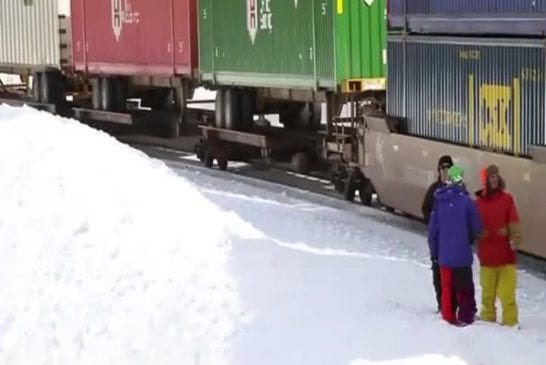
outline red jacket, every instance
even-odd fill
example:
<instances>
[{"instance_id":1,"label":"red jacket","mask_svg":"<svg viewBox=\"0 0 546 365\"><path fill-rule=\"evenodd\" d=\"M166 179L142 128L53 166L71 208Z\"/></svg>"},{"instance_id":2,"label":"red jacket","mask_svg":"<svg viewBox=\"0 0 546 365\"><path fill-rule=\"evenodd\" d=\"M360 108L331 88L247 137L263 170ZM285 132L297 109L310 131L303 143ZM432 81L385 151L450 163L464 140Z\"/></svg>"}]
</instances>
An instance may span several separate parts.
<instances>
[{"instance_id":1,"label":"red jacket","mask_svg":"<svg viewBox=\"0 0 546 365\"><path fill-rule=\"evenodd\" d=\"M514 244L519 245L521 237L519 223L519 219L513 198L510 194L501 189L488 195L481 191L477 192L478 198L476 202L483 226L483 231L478 248L478 256L482 266L500 266L514 264L516 263L516 255L510 246L510 241L514 242Z\"/></svg>"}]
</instances>

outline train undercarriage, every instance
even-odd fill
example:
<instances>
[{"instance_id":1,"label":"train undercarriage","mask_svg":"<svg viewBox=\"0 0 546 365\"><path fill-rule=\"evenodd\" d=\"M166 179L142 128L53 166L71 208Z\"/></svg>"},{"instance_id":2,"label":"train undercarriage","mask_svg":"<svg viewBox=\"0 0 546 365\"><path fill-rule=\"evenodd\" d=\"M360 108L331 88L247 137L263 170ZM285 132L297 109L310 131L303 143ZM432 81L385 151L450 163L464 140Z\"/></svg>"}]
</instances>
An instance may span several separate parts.
<instances>
[{"instance_id":1,"label":"train undercarriage","mask_svg":"<svg viewBox=\"0 0 546 365\"><path fill-rule=\"evenodd\" d=\"M275 129L261 128L244 132L211 125L202 127L202 137L196 148L197 155L207 167L212 167L215 159L221 169L226 169L230 160L245 160L253 158L263 158L270 161L276 157L289 163L292 170L303 173L316 169L326 169L333 186L346 200L353 201L357 194L362 204L371 206L374 195L381 205L392 211L398 211L416 218L422 218L421 205L427 188L437 177L436 167L439 156L450 153L454 161L465 169L465 183L471 196L480 188L479 173L482 168L494 163L498 166L516 200L524 232L524 241L521 251L539 257L546 257L546 242L542 226L546 220L546 196L542 187L546 177L546 146L531 146L531 158L516 157L453 144L405 135L403 121L388 117L377 97L349 93L340 99L327 98L327 124L322 128L298 135L286 128Z\"/></svg>"},{"instance_id":2,"label":"train undercarriage","mask_svg":"<svg viewBox=\"0 0 546 365\"><path fill-rule=\"evenodd\" d=\"M249 161L258 159L267 163L279 162L296 172L308 174L320 171L322 177L327 177L335 188L346 200L353 201L357 197L363 205L371 205L374 196L383 207L418 218L423 217L420 208L426 189L436 178L436 164L439 155L450 154L465 170L465 179L470 194L480 188L479 171L490 163L497 164L516 200L524 231L524 241L521 251L540 257L546 257L546 245L542 226L546 219L546 196L542 187L546 177L546 146L530 146L530 156L523 158L407 135L402 121L385 116L383 97L381 93L355 93L340 95L326 94L324 99L302 98L288 102L284 100L262 101L251 91L230 89L217 93L216 111L202 118L201 139L194 150L205 166L212 167L215 160L221 169L227 169L229 161L241 160ZM174 99L176 88L166 89L159 99L163 104L168 103L170 108L161 108L147 112L134 112L128 102L125 109L109 110L93 109L93 95L87 94L82 103L79 99L67 108L56 102L57 95L50 88L56 81L43 76L32 85L39 95L30 94L20 85L0 87L0 101L15 105L27 104L50 112L84 120L89 119L132 125L140 120L166 120L177 125L176 134L181 123ZM267 113L279 113L281 126L271 126L261 115ZM326 123L321 125L318 103L326 103ZM74 86L73 96L81 95ZM167 134L172 136L172 129L168 125ZM113 95L107 89L102 95Z\"/></svg>"},{"instance_id":3,"label":"train undercarriage","mask_svg":"<svg viewBox=\"0 0 546 365\"><path fill-rule=\"evenodd\" d=\"M196 103L191 101L195 87L189 79L168 77L160 78L127 77L104 75L96 75L92 78L80 77L76 74L67 74L55 69L33 70L31 77L21 76L20 83L9 85L0 84L0 101L11 105L20 106L26 104L38 109L88 122L99 122L130 126L148 123L160 124L162 136L166 138L176 138L187 133L189 120L208 118L210 113L197 113L195 108L187 108L189 104Z\"/></svg>"},{"instance_id":4,"label":"train undercarriage","mask_svg":"<svg viewBox=\"0 0 546 365\"><path fill-rule=\"evenodd\" d=\"M363 156L362 152L365 123L364 115L384 115L384 93L374 92L357 92L345 94L325 93L326 114L326 125L320 125L320 108L311 102L269 102L269 108L260 110L263 114L267 112L278 112L280 123L285 127L272 127L259 122L265 119L261 114L256 122L250 124L251 112L244 107L233 108L231 104L236 98L223 99L227 93L220 94L216 101L216 117L213 124L201 126L202 136L195 149L198 158L208 167L213 167L215 161L219 169L226 170L229 161L255 161L259 159L267 163L283 164L293 171L304 174L319 173L319 176L328 178L338 192L344 196L346 200L353 201L357 195L362 204L371 205L375 191L373 183L363 172ZM245 91L229 92L233 95L245 95ZM240 114L243 110L242 122L237 121ZM222 122L228 114L230 122Z\"/></svg>"}]
</instances>

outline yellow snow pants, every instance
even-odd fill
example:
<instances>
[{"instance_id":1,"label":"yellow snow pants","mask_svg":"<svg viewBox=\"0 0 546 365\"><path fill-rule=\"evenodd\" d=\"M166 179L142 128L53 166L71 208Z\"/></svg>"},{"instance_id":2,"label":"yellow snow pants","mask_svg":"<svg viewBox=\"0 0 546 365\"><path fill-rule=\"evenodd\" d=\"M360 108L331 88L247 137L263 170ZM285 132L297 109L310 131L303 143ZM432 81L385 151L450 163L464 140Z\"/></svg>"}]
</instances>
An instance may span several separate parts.
<instances>
[{"instance_id":1,"label":"yellow snow pants","mask_svg":"<svg viewBox=\"0 0 546 365\"><path fill-rule=\"evenodd\" d=\"M496 309L495 304L497 296L499 298L502 306L502 325L513 326L518 325L518 308L516 302L516 265L504 265L506 266L494 267L480 266L480 282L482 289L482 306L480 316L481 320L495 322L496 320Z\"/></svg>"}]
</instances>

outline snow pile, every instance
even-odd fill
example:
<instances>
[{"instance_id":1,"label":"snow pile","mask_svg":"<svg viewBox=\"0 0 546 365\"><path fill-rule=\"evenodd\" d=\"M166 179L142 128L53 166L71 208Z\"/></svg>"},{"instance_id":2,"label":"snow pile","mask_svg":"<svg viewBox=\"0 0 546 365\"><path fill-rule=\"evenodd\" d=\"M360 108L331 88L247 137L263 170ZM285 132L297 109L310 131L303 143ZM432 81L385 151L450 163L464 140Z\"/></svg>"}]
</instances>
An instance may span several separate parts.
<instances>
[{"instance_id":1,"label":"snow pile","mask_svg":"<svg viewBox=\"0 0 546 365\"><path fill-rule=\"evenodd\" d=\"M228 274L227 261L231 248L229 225L233 220L199 193L192 184L178 177L165 166L99 132L78 123L28 108L16 108L0 105L0 363L26 363L136 363L221 364L229 362L229 338L244 318L233 279Z\"/></svg>"}]
</instances>

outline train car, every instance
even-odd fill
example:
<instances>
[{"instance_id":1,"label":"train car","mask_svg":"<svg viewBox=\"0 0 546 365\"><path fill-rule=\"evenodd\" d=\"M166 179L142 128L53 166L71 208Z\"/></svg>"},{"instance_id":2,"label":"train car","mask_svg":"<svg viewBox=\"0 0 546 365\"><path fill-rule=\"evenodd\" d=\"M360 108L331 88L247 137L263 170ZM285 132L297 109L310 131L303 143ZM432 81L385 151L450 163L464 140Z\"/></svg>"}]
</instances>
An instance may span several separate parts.
<instances>
[{"instance_id":1,"label":"train car","mask_svg":"<svg viewBox=\"0 0 546 365\"><path fill-rule=\"evenodd\" d=\"M217 91L216 110L216 127L248 131L252 129L252 114L279 114L280 121L287 128L319 129L321 120L320 102L327 102L327 97L355 92L377 99L377 95L384 95L385 85L385 49L386 45L385 0L347 1L250 0L234 2L222 0L199 0L199 35L200 69L202 84Z\"/></svg>"},{"instance_id":2,"label":"train car","mask_svg":"<svg viewBox=\"0 0 546 365\"><path fill-rule=\"evenodd\" d=\"M543 182L546 177L546 148L539 146L532 147L532 158L528 159L479 150L401 133L384 118L374 118L368 117L363 148L367 157L362 162L363 173L371 183L381 203L390 208L398 210L415 217L423 217L420 208L428 185L434 181L437 175L436 166L438 157L445 154L453 156L455 162L465 168L465 183L472 197L474 197L474 192L480 188L479 170L493 163L500 167L500 172L507 182L507 188L514 196L522 223L523 233L523 243L519 250L546 259L546 243L544 239L544 231L546 195L544 193Z\"/></svg>"},{"instance_id":3,"label":"train car","mask_svg":"<svg viewBox=\"0 0 546 365\"><path fill-rule=\"evenodd\" d=\"M542 36L546 34L546 0L531 0L527 1L521 0L459 0L455 1L435 0L389 0L389 10L388 20L390 29L403 29L411 33L421 33L483 35L528 36Z\"/></svg>"},{"instance_id":4,"label":"train car","mask_svg":"<svg viewBox=\"0 0 546 365\"><path fill-rule=\"evenodd\" d=\"M0 4L0 73L4 73L21 76L21 86L28 86L29 81L32 80L32 87L26 88L25 93L38 103L58 103L64 99L64 92L67 88L65 77L71 73L70 32L68 4L67 0L2 0ZM3 92L4 96L11 93Z\"/></svg>"},{"instance_id":5,"label":"train car","mask_svg":"<svg viewBox=\"0 0 546 365\"><path fill-rule=\"evenodd\" d=\"M127 97L142 99L142 105L158 110L172 110L182 118L173 124L172 135L178 135L179 122L183 122L187 99L191 98L195 86L198 73L197 17L196 0L71 0L73 66L75 71L84 75L92 80L92 109L107 112L125 112ZM110 118L108 113L103 113L106 119Z\"/></svg>"},{"instance_id":6,"label":"train car","mask_svg":"<svg viewBox=\"0 0 546 365\"><path fill-rule=\"evenodd\" d=\"M544 239L543 224L546 220L546 197L542 183L546 176L546 122L544 105L546 93L545 68L546 60L544 42L533 39L522 40L431 37L393 37L389 39L389 71L387 107L388 117L367 117L359 147L363 152L359 164L368 184L364 192L376 192L381 204L417 217L423 217L420 208L426 189L436 179L436 163L440 155L451 154L456 162L465 168L465 180L471 194L480 187L479 171L491 163L498 165L517 204L525 234L521 251L546 258L546 243Z\"/></svg>"},{"instance_id":7,"label":"train car","mask_svg":"<svg viewBox=\"0 0 546 365\"><path fill-rule=\"evenodd\" d=\"M388 66L389 78L387 111L389 115L404 118L406 130L408 134L520 156L529 156L531 145L545 145L546 137L545 79L546 67L544 40L530 39L465 38L428 36L390 36L388 42L389 62Z\"/></svg>"}]
</instances>

